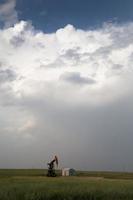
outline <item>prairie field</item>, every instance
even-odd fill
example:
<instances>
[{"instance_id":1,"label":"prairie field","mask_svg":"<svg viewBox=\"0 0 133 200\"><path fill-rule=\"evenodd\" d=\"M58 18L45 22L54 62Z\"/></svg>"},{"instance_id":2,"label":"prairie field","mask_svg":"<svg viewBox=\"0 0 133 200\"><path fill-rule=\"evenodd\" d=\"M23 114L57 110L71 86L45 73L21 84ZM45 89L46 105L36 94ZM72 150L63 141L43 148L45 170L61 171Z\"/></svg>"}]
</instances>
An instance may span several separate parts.
<instances>
[{"instance_id":1,"label":"prairie field","mask_svg":"<svg viewBox=\"0 0 133 200\"><path fill-rule=\"evenodd\" d=\"M57 171L58 176L53 178L46 177L46 171L44 170L6 170L2 169L4 170L0 170L0 200L59 200L103 200L133 200L133 173L104 172L86 172L78 171L76 176L72 177L60 177L60 171Z\"/></svg>"}]
</instances>

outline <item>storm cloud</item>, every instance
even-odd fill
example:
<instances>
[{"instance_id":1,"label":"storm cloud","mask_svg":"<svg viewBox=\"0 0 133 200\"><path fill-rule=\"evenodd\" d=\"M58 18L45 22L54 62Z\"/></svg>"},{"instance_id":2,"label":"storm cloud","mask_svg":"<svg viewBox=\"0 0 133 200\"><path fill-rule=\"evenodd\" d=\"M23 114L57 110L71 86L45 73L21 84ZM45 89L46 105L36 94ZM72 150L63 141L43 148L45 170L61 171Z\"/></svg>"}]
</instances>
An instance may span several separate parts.
<instances>
[{"instance_id":1,"label":"storm cloud","mask_svg":"<svg viewBox=\"0 0 133 200\"><path fill-rule=\"evenodd\" d=\"M86 30L76 29L72 24L59 29L53 33L46 33L36 30L31 23L24 21L20 21L12 27L1 29L0 34L0 101L0 167L45 167L50 156L57 154L60 160L60 167L73 167L78 169L99 170L133 170L132 151L132 142L133 137L132 132L133 105L132 107L133 93L133 67L132 63L133 47L133 23L127 23L122 25L112 24L104 24L101 28L93 30Z\"/></svg>"}]
</instances>

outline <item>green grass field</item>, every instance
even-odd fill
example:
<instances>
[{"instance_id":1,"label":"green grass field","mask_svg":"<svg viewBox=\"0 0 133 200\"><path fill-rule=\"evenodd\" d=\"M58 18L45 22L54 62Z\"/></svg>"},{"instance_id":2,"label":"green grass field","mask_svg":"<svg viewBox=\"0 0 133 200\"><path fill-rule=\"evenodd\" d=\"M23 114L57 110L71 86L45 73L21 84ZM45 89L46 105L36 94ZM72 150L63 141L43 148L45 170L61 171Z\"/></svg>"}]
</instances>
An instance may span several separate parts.
<instances>
[{"instance_id":1,"label":"green grass field","mask_svg":"<svg viewBox=\"0 0 133 200\"><path fill-rule=\"evenodd\" d=\"M76 177L63 177L59 176L61 171L58 171L58 176L53 178L49 178L45 176L46 171L42 170L0 170L0 200L83 200L103 200L117 200L121 199L126 200L133 200L133 173L123 173L101 172L78 172Z\"/></svg>"}]
</instances>

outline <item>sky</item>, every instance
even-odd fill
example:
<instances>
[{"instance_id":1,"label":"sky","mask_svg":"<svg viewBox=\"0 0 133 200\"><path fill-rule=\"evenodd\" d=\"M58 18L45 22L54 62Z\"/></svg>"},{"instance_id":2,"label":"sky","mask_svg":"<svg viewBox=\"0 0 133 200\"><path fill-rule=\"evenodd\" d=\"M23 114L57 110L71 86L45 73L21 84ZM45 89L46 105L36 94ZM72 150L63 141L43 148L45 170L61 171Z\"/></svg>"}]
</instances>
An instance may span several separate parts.
<instances>
[{"instance_id":1,"label":"sky","mask_svg":"<svg viewBox=\"0 0 133 200\"><path fill-rule=\"evenodd\" d=\"M132 121L133 117L133 11L133 0L114 0L110 1L104 0L66 0L4 0L0 0L0 168L46 168L48 163L56 154L59 158L59 168L72 167L76 169L84 170L133 171L133 160L132 156L133 148L133 125Z\"/></svg>"}]
</instances>

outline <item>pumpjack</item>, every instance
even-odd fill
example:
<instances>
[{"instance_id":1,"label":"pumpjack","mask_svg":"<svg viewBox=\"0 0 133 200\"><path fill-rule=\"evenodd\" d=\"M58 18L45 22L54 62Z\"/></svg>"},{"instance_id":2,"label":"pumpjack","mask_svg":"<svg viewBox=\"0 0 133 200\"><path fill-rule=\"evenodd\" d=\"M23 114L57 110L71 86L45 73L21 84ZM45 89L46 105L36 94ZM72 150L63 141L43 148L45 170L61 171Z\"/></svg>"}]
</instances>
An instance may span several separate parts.
<instances>
[{"instance_id":1,"label":"pumpjack","mask_svg":"<svg viewBox=\"0 0 133 200\"><path fill-rule=\"evenodd\" d=\"M57 176L55 172L55 162L57 167L58 165L58 158L56 155L53 160L51 162L47 163L48 167L48 169L47 176L50 177L56 177Z\"/></svg>"}]
</instances>

